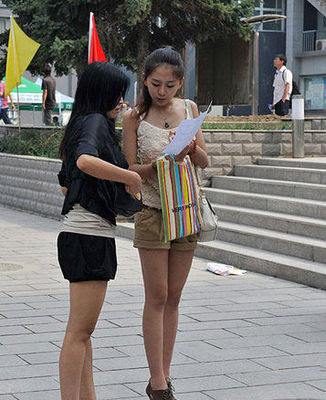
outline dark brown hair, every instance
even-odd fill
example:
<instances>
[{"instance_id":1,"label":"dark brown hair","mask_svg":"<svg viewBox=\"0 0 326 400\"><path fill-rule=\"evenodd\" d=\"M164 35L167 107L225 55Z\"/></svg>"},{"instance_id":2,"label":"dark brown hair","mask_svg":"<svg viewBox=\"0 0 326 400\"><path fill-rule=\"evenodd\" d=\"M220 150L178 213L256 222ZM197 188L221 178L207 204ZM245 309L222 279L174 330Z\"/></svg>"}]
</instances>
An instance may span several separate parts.
<instances>
[{"instance_id":1,"label":"dark brown hair","mask_svg":"<svg viewBox=\"0 0 326 400\"><path fill-rule=\"evenodd\" d=\"M144 80L158 67L164 64L170 65L173 69L173 73L177 79L182 80L184 76L184 65L180 54L171 47L170 46L157 49L147 56L144 67ZM147 87L143 84L138 111L138 115L146 117L147 114L152 103L152 99L149 92Z\"/></svg>"}]
</instances>

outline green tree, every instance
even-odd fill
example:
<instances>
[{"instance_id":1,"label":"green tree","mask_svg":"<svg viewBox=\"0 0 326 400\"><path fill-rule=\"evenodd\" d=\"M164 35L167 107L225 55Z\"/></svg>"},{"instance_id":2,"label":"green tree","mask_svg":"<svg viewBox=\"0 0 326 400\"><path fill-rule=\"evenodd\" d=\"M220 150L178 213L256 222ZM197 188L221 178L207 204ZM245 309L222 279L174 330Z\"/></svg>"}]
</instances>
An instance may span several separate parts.
<instances>
[{"instance_id":1,"label":"green tree","mask_svg":"<svg viewBox=\"0 0 326 400\"><path fill-rule=\"evenodd\" d=\"M3 0L3 3L10 7L18 23L27 34L42 45L29 68L30 72L37 74L41 74L46 63L53 64L58 75L67 74L71 68L75 69L79 76L87 64L88 29L90 11L94 12L101 42L108 57L115 59L116 63L123 65L134 71L139 71L148 52L163 45L171 45L180 51L184 48L186 41L197 43L237 35L245 39L249 37L249 30L241 23L240 18L252 14L255 0L112 0L31 0L27 1L17 0ZM0 39L1 44L7 43L9 33L4 33ZM2 59L2 68L5 63Z\"/></svg>"}]
</instances>

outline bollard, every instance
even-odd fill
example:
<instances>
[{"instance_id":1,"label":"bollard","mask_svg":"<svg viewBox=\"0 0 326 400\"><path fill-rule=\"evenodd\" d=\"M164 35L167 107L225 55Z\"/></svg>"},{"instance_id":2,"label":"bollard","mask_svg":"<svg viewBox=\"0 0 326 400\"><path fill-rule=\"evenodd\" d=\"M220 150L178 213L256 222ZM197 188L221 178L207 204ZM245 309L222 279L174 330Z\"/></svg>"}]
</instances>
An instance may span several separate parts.
<instances>
[{"instance_id":1,"label":"bollard","mask_svg":"<svg viewBox=\"0 0 326 400\"><path fill-rule=\"evenodd\" d=\"M304 144L305 146L304 133L304 99L302 95L294 95L292 98L292 109L293 131L293 158L303 158L305 155Z\"/></svg>"}]
</instances>

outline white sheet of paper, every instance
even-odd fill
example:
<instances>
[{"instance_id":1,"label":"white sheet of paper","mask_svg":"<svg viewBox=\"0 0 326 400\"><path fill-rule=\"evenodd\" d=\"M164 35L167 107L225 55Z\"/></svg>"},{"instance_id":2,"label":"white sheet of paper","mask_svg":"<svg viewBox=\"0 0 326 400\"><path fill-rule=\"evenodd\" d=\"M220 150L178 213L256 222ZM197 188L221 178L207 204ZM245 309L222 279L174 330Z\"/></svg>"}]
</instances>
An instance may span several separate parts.
<instances>
[{"instance_id":1,"label":"white sheet of paper","mask_svg":"<svg viewBox=\"0 0 326 400\"><path fill-rule=\"evenodd\" d=\"M194 138L196 133L201 126L204 120L207 115L209 110L212 103L211 103L205 112L201 113L197 118L191 119L183 120L177 128L175 137L168 145L164 150L164 154L171 154L176 155L180 153L187 145L189 145Z\"/></svg>"}]
</instances>

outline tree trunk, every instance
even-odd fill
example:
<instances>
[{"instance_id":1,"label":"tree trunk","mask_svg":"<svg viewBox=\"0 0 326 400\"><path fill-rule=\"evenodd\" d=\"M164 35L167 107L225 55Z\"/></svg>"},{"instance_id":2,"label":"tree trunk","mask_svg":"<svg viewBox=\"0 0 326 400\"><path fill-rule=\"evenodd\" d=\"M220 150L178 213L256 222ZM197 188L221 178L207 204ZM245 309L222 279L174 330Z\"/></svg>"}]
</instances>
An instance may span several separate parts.
<instances>
[{"instance_id":1,"label":"tree trunk","mask_svg":"<svg viewBox=\"0 0 326 400\"><path fill-rule=\"evenodd\" d=\"M137 97L138 99L143 85L143 81L142 76L144 68L144 63L145 59L149 52L148 33L146 23L143 23L141 27L140 27L138 44L137 49L138 47L137 56L137 74L136 72L137 80Z\"/></svg>"}]
</instances>

